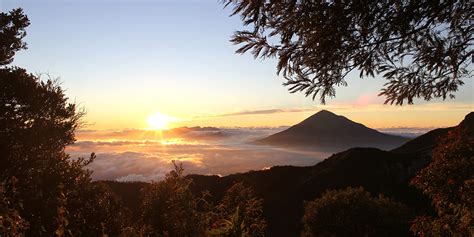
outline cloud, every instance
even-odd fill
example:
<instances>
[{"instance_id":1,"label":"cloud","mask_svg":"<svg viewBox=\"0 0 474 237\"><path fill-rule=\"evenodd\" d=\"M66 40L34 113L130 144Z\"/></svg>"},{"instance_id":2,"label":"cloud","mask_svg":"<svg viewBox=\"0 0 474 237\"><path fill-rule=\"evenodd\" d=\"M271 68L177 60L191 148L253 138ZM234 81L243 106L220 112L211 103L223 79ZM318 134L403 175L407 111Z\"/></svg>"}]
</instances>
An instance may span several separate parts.
<instances>
[{"instance_id":1,"label":"cloud","mask_svg":"<svg viewBox=\"0 0 474 237\"><path fill-rule=\"evenodd\" d=\"M142 141L147 140L151 141L158 140L169 140L173 139L190 140L206 140L219 139L229 135L225 132L218 128L210 127L181 127L168 130L156 130L134 129L110 130L79 130L76 134L78 140L133 140Z\"/></svg>"},{"instance_id":2,"label":"cloud","mask_svg":"<svg viewBox=\"0 0 474 237\"><path fill-rule=\"evenodd\" d=\"M175 160L182 163L187 174L213 174L226 175L234 173L265 169L277 165L285 165L308 166L313 165L337 151L326 152L310 151L302 151L249 144L248 142L275 133L283 128L226 128L217 130L226 134L218 139L195 141L178 140L174 143L161 140L138 140L138 136L130 140L110 140L117 136L128 136L143 133L139 130L111 131L86 131L88 137L94 137L94 133L105 139L79 140L75 145L67 147L67 151L73 157L87 156L92 152L96 152L97 159L87 167L93 171L93 180L145 181L162 180L168 172L173 169L172 161ZM397 134L418 134L426 131L426 128L420 128L396 127L398 128L381 129L382 132ZM192 132L207 132L214 129L194 128Z\"/></svg>"},{"instance_id":3,"label":"cloud","mask_svg":"<svg viewBox=\"0 0 474 237\"><path fill-rule=\"evenodd\" d=\"M390 128L381 128L377 129L378 131L389 134L407 137L412 138L422 135L434 129L437 129L434 127L392 127Z\"/></svg>"},{"instance_id":4,"label":"cloud","mask_svg":"<svg viewBox=\"0 0 474 237\"><path fill-rule=\"evenodd\" d=\"M135 152L111 152L109 153L98 153L96 159L93 163L89 164L87 168L94 171L92 176L94 180L123 180L127 179L127 181L149 181L162 179L171 168L171 166L164 160L143 153Z\"/></svg>"},{"instance_id":5,"label":"cloud","mask_svg":"<svg viewBox=\"0 0 474 237\"><path fill-rule=\"evenodd\" d=\"M335 102L324 105L313 106L306 108L287 108L267 109L247 110L218 114L199 115L192 117L196 119L222 117L236 116L255 115L260 115L284 113L315 112L314 113L324 109L335 112L340 111L349 111L347 110L359 111L363 110L372 111L376 110L383 111L397 111L401 110L422 111L464 110L468 111L474 109L474 105L471 103L445 103L443 102L439 103L433 102L429 103L423 102L413 105L401 107L399 106L392 106L383 104L384 102L384 98L377 95L377 93L370 93L368 94L362 94L353 101L349 102Z\"/></svg>"},{"instance_id":6,"label":"cloud","mask_svg":"<svg viewBox=\"0 0 474 237\"><path fill-rule=\"evenodd\" d=\"M372 93L368 94L362 94L353 101L349 102L334 102L324 105L313 106L305 108L278 108L266 109L246 110L217 114L204 114L192 116L192 120L200 119L219 118L238 116L259 115L264 115L284 113L292 113L311 112L315 113L323 109L335 112L343 111L346 112L354 111L358 112L365 111L398 111L402 110L413 111L431 111L454 110L471 110L474 108L472 104L460 103L422 103L414 105L401 107L399 106L392 106L383 104L384 102L384 98L377 95L377 93Z\"/></svg>"},{"instance_id":7,"label":"cloud","mask_svg":"<svg viewBox=\"0 0 474 237\"><path fill-rule=\"evenodd\" d=\"M147 181L160 180L173 168L172 161L174 160L183 164L186 173L201 174L218 174L225 175L252 170L259 170L278 165L289 165L306 166L313 165L329 155L328 153L320 153L316 152L304 153L288 150L269 148L262 148L255 146L249 146L245 147L208 147L204 149L194 150L186 150L169 148L160 152L114 152L98 153L95 161L87 167L93 171L93 180L100 180L139 181ZM76 152L72 155L80 155L80 153Z\"/></svg>"},{"instance_id":8,"label":"cloud","mask_svg":"<svg viewBox=\"0 0 474 237\"><path fill-rule=\"evenodd\" d=\"M357 107L366 107L370 105L378 105L383 104L384 100L382 97L378 96L378 94L376 93L370 93L366 94L363 94L358 97L354 102L350 104L350 106Z\"/></svg>"},{"instance_id":9,"label":"cloud","mask_svg":"<svg viewBox=\"0 0 474 237\"><path fill-rule=\"evenodd\" d=\"M145 181L160 180L173 168L172 161L175 160L182 163L186 173L205 174L214 174L225 175L252 170L259 170L276 165L293 165L304 166L313 165L331 154L315 151L300 151L253 145L247 142L273 133L280 130L271 128L234 128L218 130L227 134L219 139L202 142L189 143L185 142L179 143L168 143L157 140L80 140L74 145L68 147L67 151L73 157L87 156L92 152L96 152L97 159L87 167L93 171L93 180ZM123 134L123 130L116 133L112 131L107 131L107 135ZM103 137L103 131L94 131ZM93 131L88 131L88 136L92 136Z\"/></svg>"},{"instance_id":10,"label":"cloud","mask_svg":"<svg viewBox=\"0 0 474 237\"><path fill-rule=\"evenodd\" d=\"M231 112L227 113L217 114L202 115L194 116L193 119L211 118L222 117L238 116L249 115L263 115L270 114L283 113L304 112L312 111L316 112L320 110L316 107L312 107L314 108L304 108L282 109L270 109L248 110L244 110L236 112Z\"/></svg>"},{"instance_id":11,"label":"cloud","mask_svg":"<svg viewBox=\"0 0 474 237\"><path fill-rule=\"evenodd\" d=\"M76 134L78 141L71 147L110 146L124 146L135 145L139 146L154 145L197 145L201 143L242 142L249 142L269 135L281 131L287 127L241 128L225 128L203 127L182 127L169 130L162 131L134 129L114 130L79 130Z\"/></svg>"}]
</instances>

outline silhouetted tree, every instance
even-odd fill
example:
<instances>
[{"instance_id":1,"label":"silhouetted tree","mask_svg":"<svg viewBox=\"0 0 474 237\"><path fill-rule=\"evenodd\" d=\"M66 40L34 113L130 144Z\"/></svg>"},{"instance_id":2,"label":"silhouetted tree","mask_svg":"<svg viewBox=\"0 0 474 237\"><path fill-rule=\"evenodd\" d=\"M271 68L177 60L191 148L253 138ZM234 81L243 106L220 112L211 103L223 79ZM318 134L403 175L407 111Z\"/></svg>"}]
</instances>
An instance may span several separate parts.
<instances>
[{"instance_id":1,"label":"silhouetted tree","mask_svg":"<svg viewBox=\"0 0 474 237\"><path fill-rule=\"evenodd\" d=\"M122 218L120 206L115 198L106 190L91 182L91 172L84 168L96 157L93 153L89 158L72 159L65 151L66 146L73 144L75 140L74 133L81 124L82 110L68 100L58 82L51 79L44 80L20 68L8 66L17 50L27 48L22 39L25 35L25 27L29 25L28 19L19 8L8 13L0 13L0 153L0 182L8 184L8 180L15 180L14 189L7 189L2 192L1 224L2 230L11 231L15 230L25 232L25 236L98 236L106 232L118 234L122 226L121 221L115 218ZM17 221L18 226L14 228L9 221L4 221L4 217Z\"/></svg>"},{"instance_id":2,"label":"silhouetted tree","mask_svg":"<svg viewBox=\"0 0 474 237\"><path fill-rule=\"evenodd\" d=\"M75 236L103 236L118 236L122 233L124 229L128 228L132 223L130 210L124 208L121 200L112 192L108 186L102 183L92 182L94 183L88 183L78 186L74 192L69 194L66 207L70 210L80 210L78 211L71 211L69 217L69 228L74 231Z\"/></svg>"},{"instance_id":3,"label":"silhouetted tree","mask_svg":"<svg viewBox=\"0 0 474 237\"><path fill-rule=\"evenodd\" d=\"M432 162L425 168L418 173L411 183L420 189L431 198L436 211L436 217L424 216L417 217L412 226L412 231L420 236L474 236L474 172L474 127L467 128L461 125L440 141L438 146L433 152Z\"/></svg>"},{"instance_id":4,"label":"silhouetted tree","mask_svg":"<svg viewBox=\"0 0 474 237\"><path fill-rule=\"evenodd\" d=\"M16 52L22 49L26 49L26 43L22 41L26 34L25 28L30 24L28 19L21 8L11 10L11 11L7 13L1 12L0 15L0 66L6 65L11 63Z\"/></svg>"},{"instance_id":5,"label":"silhouetted tree","mask_svg":"<svg viewBox=\"0 0 474 237\"><path fill-rule=\"evenodd\" d=\"M64 152L65 146L74 143L74 131L79 125L80 118L82 114L77 112L75 105L68 103L61 88L51 80L44 81L20 68L2 68L0 72L0 146L2 150L0 180L6 180L12 177L18 178L17 189L24 206L24 216L30 223L30 231L36 235L43 233L49 236L52 231L56 209L58 188L60 184L64 185L65 189L73 191L79 183L90 182L90 172L83 170L84 166L90 163L92 159L83 159L71 160L69 155Z\"/></svg>"},{"instance_id":6,"label":"silhouetted tree","mask_svg":"<svg viewBox=\"0 0 474 237\"><path fill-rule=\"evenodd\" d=\"M227 190L224 196L218 205L212 205L209 201L209 197L205 192L202 197L198 197L192 192L190 187L192 180L183 176L183 171L182 164L178 165L174 163L175 169L169 173L163 181L153 183L142 190L142 224L141 228L131 229L126 230L128 235L135 236L143 235L148 236L220 236L225 237L264 236L265 222L263 218L262 203L262 199L256 198L251 188L246 187L241 183L237 183Z\"/></svg>"},{"instance_id":7,"label":"silhouetted tree","mask_svg":"<svg viewBox=\"0 0 474 237\"><path fill-rule=\"evenodd\" d=\"M143 211L142 219L145 226L144 227L147 231L147 235L152 236L186 237L199 236L205 236L206 224L205 211L199 210L199 198L195 197L190 188L191 180L183 176L183 170L182 165L173 163L176 168L169 173L163 181L153 183L143 190L143 203L142 207Z\"/></svg>"},{"instance_id":8,"label":"silhouetted tree","mask_svg":"<svg viewBox=\"0 0 474 237\"><path fill-rule=\"evenodd\" d=\"M93 153L90 158L80 158L72 159L64 150L66 146L71 144L75 141L74 132L80 125L81 111L77 109L75 104L69 103L60 86L52 80L44 81L20 68L2 68L0 72L0 146L2 150L0 180L6 180L14 176L18 181L16 190L24 208L19 213L30 223L29 234L36 236L49 236L57 229L58 208L64 209L68 215L61 214L61 219L65 217L70 226L62 226L69 231L63 233L84 234L88 236L97 235L105 231L109 233L118 233L124 224L119 222L127 219L120 215L121 210L119 203L108 191L91 182L91 172L84 168L96 157ZM58 199L62 194L68 202L61 203L62 199ZM60 185L63 191L59 192Z\"/></svg>"},{"instance_id":9,"label":"silhouetted tree","mask_svg":"<svg viewBox=\"0 0 474 237\"><path fill-rule=\"evenodd\" d=\"M242 44L237 53L251 52L255 58L278 58L277 72L282 73L291 93L301 91L314 98L319 94L321 102L325 103L326 97L335 97L335 87L347 85L345 79L348 74L355 70L360 71L360 77L380 75L388 80L380 94L387 97L385 103L395 104L412 103L414 98L426 99L454 97L453 93L463 84L462 79L470 77L473 70L469 68L472 53L474 25L472 21L474 10L470 1L449 0L445 1L373 1L369 0L359 1L313 1L297 0L283 1L261 0L222 0L225 6L231 5L233 9L232 15L240 14L243 23L251 29L236 32L230 40L235 44Z\"/></svg>"},{"instance_id":10,"label":"silhouetted tree","mask_svg":"<svg viewBox=\"0 0 474 237\"><path fill-rule=\"evenodd\" d=\"M259 198L255 197L253 190L242 183L236 183L226 191L226 193L219 205L218 205L210 212L211 220L211 229L207 232L211 236L234 237L244 237L249 236L255 237L264 236L266 224L263 215L263 200Z\"/></svg>"},{"instance_id":11,"label":"silhouetted tree","mask_svg":"<svg viewBox=\"0 0 474 237\"><path fill-rule=\"evenodd\" d=\"M409 235L409 224L411 220L411 216L409 210L403 205L395 202L381 195L377 197L372 197L371 194L361 188L348 188L344 190L338 190L328 191L319 198L308 203L305 208L305 213L303 218L304 228L303 236L401 236L405 236Z\"/></svg>"}]
</instances>

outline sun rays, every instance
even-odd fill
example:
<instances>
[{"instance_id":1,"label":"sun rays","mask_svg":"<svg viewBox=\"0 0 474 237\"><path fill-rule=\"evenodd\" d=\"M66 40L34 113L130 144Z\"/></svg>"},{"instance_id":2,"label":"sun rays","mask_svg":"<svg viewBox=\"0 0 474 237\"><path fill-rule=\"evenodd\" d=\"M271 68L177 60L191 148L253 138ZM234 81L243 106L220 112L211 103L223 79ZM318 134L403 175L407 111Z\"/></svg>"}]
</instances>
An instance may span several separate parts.
<instances>
[{"instance_id":1,"label":"sun rays","mask_svg":"<svg viewBox=\"0 0 474 237\"><path fill-rule=\"evenodd\" d=\"M172 117L158 112L148 117L147 122L149 126L150 129L157 130L161 130L168 129L169 124L176 120Z\"/></svg>"}]
</instances>

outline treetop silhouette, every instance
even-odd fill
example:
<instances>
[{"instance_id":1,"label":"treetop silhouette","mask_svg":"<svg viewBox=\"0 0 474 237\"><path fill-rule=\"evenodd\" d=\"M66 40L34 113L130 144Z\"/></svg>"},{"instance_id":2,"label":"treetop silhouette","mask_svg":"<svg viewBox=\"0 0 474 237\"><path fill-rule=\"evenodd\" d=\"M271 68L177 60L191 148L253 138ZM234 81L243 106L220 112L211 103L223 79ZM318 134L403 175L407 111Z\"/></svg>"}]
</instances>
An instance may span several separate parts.
<instances>
[{"instance_id":1,"label":"treetop silhouette","mask_svg":"<svg viewBox=\"0 0 474 237\"><path fill-rule=\"evenodd\" d=\"M326 97L336 97L336 87L347 85L346 79L349 72L360 71L360 78L379 75L388 80L379 95L386 96L385 103L401 105L406 102L411 105L416 97L429 101L434 98L454 98L454 94L463 83L463 80L471 77L472 71L469 67L473 46L473 28L472 19L474 9L468 1L366 1L308 1L304 0L272 1L222 0L225 6L232 6L234 15L240 15L243 23L248 29L236 31L230 41L241 46L236 52L242 54L250 51L254 58L278 58L277 73L283 75L287 82L283 83L291 93L300 92L315 99L318 95L322 104L326 103Z\"/></svg>"},{"instance_id":2,"label":"treetop silhouette","mask_svg":"<svg viewBox=\"0 0 474 237\"><path fill-rule=\"evenodd\" d=\"M0 66L7 65L11 63L16 52L22 49L26 49L26 43L21 40L26 36L26 27L28 27L30 23L28 18L23 12L22 8L12 9L9 13L0 12Z\"/></svg>"}]
</instances>

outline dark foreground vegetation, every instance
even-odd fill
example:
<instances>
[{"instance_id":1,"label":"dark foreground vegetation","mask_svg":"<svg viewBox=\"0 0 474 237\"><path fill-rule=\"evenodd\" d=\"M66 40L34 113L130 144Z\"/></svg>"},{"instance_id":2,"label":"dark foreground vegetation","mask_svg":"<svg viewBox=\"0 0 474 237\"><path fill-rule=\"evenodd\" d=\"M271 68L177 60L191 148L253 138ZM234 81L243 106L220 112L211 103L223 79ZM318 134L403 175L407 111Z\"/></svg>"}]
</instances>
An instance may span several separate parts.
<instances>
[{"instance_id":1,"label":"dark foreground vegetation","mask_svg":"<svg viewBox=\"0 0 474 237\"><path fill-rule=\"evenodd\" d=\"M457 127L430 132L392 151L384 151L372 148L354 148L334 155L312 167L276 167L263 171L255 171L223 177L194 175L184 176L180 163L162 181L150 184L140 183L91 182L91 172L85 168L96 158L94 152L87 158L71 158L65 151L66 146L75 143L74 133L81 124L82 111L74 104L69 102L58 83L50 79L43 79L20 68L9 65L17 51L27 47L22 41L29 21L20 9L0 14L0 236L263 236L411 236L472 236L474 232L474 114L470 113ZM401 103L393 86L389 86L386 92L389 102ZM431 98L433 92L442 96L456 89L451 87L441 91L422 92L423 96ZM372 67L359 66L366 71ZM460 83L456 78L454 88ZM408 95L409 103L414 95ZM295 65L291 62L283 67Z\"/></svg>"}]
</instances>

